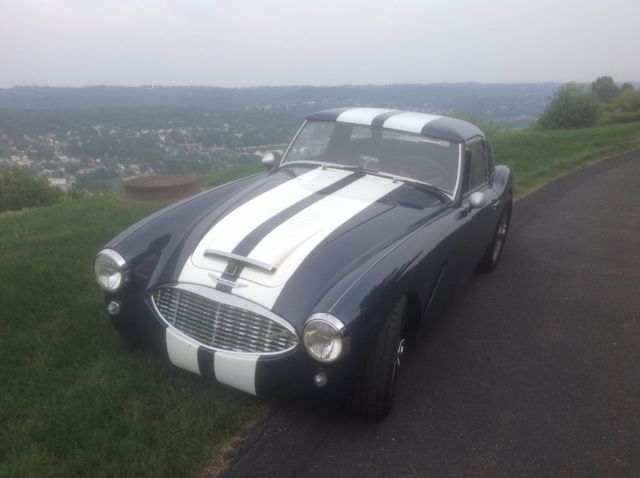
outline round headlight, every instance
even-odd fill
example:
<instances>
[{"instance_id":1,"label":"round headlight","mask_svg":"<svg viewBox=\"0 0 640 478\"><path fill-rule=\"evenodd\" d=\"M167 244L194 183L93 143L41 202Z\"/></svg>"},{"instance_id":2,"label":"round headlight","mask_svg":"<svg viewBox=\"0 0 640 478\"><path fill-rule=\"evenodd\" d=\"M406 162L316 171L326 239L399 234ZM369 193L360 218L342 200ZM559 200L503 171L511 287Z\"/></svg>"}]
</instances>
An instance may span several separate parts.
<instances>
[{"instance_id":1,"label":"round headlight","mask_svg":"<svg viewBox=\"0 0 640 478\"><path fill-rule=\"evenodd\" d=\"M124 283L128 280L128 273L127 264L124 258L114 250L109 249L105 249L98 254L94 263L94 269L97 282L105 291L114 292L121 288Z\"/></svg>"},{"instance_id":2,"label":"round headlight","mask_svg":"<svg viewBox=\"0 0 640 478\"><path fill-rule=\"evenodd\" d=\"M328 314L313 314L305 325L303 333L303 341L306 349L312 358L321 362L333 362L345 354L348 350L349 340L343 323L338 319Z\"/></svg>"}]
</instances>

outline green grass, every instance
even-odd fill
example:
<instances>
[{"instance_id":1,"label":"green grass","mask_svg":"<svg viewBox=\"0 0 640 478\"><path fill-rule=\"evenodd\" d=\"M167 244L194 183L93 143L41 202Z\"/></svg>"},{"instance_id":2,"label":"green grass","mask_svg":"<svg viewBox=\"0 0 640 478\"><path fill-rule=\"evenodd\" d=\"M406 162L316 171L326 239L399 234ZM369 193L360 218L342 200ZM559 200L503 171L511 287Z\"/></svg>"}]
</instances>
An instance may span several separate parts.
<instances>
[{"instance_id":1,"label":"green grass","mask_svg":"<svg viewBox=\"0 0 640 478\"><path fill-rule=\"evenodd\" d=\"M512 169L515 179L515 192L517 197L521 197L554 178L603 158L632 149L640 147L640 122L581 129L552 131L528 130L508 131L494 135L491 140L497 164L507 164Z\"/></svg>"},{"instance_id":2,"label":"green grass","mask_svg":"<svg viewBox=\"0 0 640 478\"><path fill-rule=\"evenodd\" d=\"M251 396L203 380L198 376L179 370L153 354L127 348L107 320L99 289L94 282L92 268L93 256L104 243L127 226L158 208L158 204L121 204L111 197L66 201L47 208L0 215L0 387L0 477L10 476L195 476L216 459L230 439L265 410L265 406ZM640 146L640 123L567 131L511 131L494 135L493 142L497 162L509 164L516 179L516 195L521 196L555 177L599 159ZM205 184L215 184L264 170L259 163L222 171L206 176Z\"/></svg>"},{"instance_id":3,"label":"green grass","mask_svg":"<svg viewBox=\"0 0 640 478\"><path fill-rule=\"evenodd\" d=\"M117 232L156 209L158 205L122 205L110 197L63 202L47 208L0 215L0 364L0 476L137 476L195 476L219 453L220 447L260 413L263 406L251 396L203 380L198 376L180 371L153 354L128 349L108 322L101 295L93 279L92 260L98 249Z\"/></svg>"}]
</instances>

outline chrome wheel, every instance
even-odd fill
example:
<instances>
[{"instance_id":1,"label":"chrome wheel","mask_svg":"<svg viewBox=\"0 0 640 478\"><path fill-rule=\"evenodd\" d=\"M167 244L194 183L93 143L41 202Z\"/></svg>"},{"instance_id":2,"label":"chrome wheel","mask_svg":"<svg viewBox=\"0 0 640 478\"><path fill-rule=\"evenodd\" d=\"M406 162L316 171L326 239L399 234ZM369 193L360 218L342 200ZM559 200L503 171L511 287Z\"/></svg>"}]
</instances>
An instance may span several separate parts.
<instances>
[{"instance_id":1,"label":"chrome wheel","mask_svg":"<svg viewBox=\"0 0 640 478\"><path fill-rule=\"evenodd\" d=\"M399 343L397 349L395 359L393 364L392 377L392 382L394 386L397 379L397 373L401 365L402 357L403 357L405 348L404 349L406 339L402 338Z\"/></svg>"},{"instance_id":2,"label":"chrome wheel","mask_svg":"<svg viewBox=\"0 0 640 478\"><path fill-rule=\"evenodd\" d=\"M510 223L512 204L510 200L502 212L500 217L492 239L489 243L477 267L477 271L483 273L488 273L495 269L499 261L506 242Z\"/></svg>"},{"instance_id":3,"label":"chrome wheel","mask_svg":"<svg viewBox=\"0 0 640 478\"><path fill-rule=\"evenodd\" d=\"M508 226L508 222L506 216L500 224L497 231L496 238L492 255L493 262L496 262L499 257L503 247L507 233Z\"/></svg>"}]
</instances>

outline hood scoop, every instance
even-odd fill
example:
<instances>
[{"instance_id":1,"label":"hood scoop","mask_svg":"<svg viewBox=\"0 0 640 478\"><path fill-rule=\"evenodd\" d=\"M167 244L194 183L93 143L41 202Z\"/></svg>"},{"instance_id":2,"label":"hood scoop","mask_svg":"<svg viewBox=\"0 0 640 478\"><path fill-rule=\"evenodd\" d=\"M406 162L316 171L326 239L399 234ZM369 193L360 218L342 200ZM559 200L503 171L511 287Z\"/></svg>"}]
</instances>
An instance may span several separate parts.
<instances>
[{"instance_id":1,"label":"hood scoop","mask_svg":"<svg viewBox=\"0 0 640 478\"><path fill-rule=\"evenodd\" d=\"M226 259L231 260L263 270L267 272L274 272L276 269L276 267L267 263L253 259L229 252L222 251L214 249L207 249L203 252L205 257L214 257Z\"/></svg>"}]
</instances>

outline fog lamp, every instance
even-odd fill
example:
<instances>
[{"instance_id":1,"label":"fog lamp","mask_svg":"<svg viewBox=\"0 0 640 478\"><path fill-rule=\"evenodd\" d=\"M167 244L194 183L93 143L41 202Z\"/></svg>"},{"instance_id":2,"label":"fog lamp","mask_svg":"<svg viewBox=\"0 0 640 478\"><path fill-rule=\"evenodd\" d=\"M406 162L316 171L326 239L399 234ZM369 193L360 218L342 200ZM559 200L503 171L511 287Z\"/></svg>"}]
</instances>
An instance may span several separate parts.
<instances>
[{"instance_id":1,"label":"fog lamp","mask_svg":"<svg viewBox=\"0 0 640 478\"><path fill-rule=\"evenodd\" d=\"M327 376L325 372L321 370L316 373L313 380L314 380L314 385L320 388L324 387L327 384L328 380Z\"/></svg>"},{"instance_id":2,"label":"fog lamp","mask_svg":"<svg viewBox=\"0 0 640 478\"><path fill-rule=\"evenodd\" d=\"M109 315L113 316L117 315L120 311L120 305L121 304L116 301L110 301L107 305L107 311Z\"/></svg>"}]
</instances>

